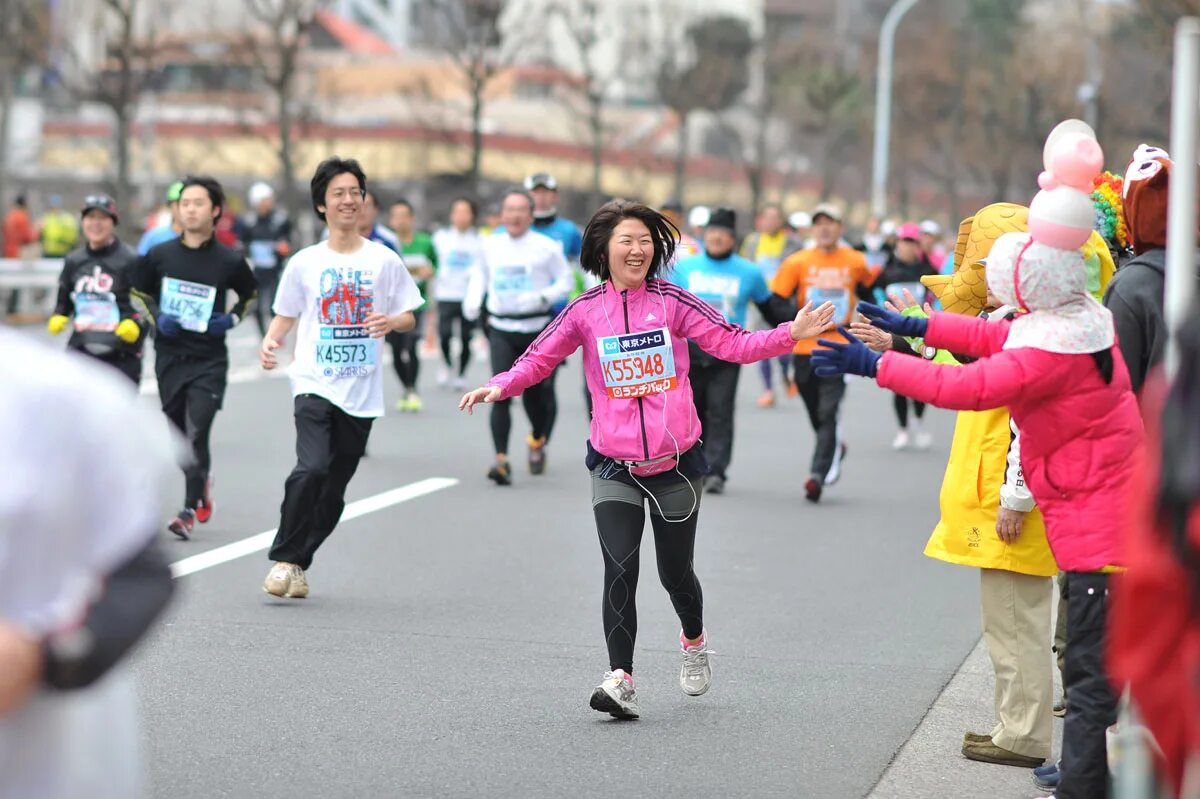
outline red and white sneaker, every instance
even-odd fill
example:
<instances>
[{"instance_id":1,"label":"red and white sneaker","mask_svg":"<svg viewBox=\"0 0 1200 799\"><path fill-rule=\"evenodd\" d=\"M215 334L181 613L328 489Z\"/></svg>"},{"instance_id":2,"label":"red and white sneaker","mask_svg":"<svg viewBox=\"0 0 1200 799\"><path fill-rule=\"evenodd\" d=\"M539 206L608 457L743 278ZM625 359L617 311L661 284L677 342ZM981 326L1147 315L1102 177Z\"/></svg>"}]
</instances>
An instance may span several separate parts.
<instances>
[{"instance_id":1,"label":"red and white sneaker","mask_svg":"<svg viewBox=\"0 0 1200 799\"><path fill-rule=\"evenodd\" d=\"M204 494L194 511L195 521L204 524L208 523L212 516L215 506L212 495L213 479L210 474L206 480Z\"/></svg>"},{"instance_id":2,"label":"red and white sneaker","mask_svg":"<svg viewBox=\"0 0 1200 799\"><path fill-rule=\"evenodd\" d=\"M196 516L195 512L191 509L184 508L168 525L168 530L173 533L182 540L189 540L191 534L193 530Z\"/></svg>"}]
</instances>

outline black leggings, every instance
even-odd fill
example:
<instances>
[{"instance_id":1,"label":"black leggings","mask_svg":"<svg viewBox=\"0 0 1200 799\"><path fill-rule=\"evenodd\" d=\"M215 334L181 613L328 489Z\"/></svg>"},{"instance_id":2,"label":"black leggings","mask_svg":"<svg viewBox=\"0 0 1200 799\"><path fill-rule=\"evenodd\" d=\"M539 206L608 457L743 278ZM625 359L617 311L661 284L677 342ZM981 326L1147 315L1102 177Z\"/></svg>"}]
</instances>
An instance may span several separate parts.
<instances>
[{"instance_id":1,"label":"black leggings","mask_svg":"<svg viewBox=\"0 0 1200 799\"><path fill-rule=\"evenodd\" d=\"M535 439L549 439L556 413L554 390L554 381L556 370L552 370L549 376L540 383L526 389L520 397L531 426L531 436ZM513 333L493 329L489 331L490 356L493 374L507 371L541 333ZM511 398L491 404L490 423L495 452L507 455L511 428Z\"/></svg>"},{"instance_id":2,"label":"black leggings","mask_svg":"<svg viewBox=\"0 0 1200 799\"><path fill-rule=\"evenodd\" d=\"M923 418L926 404L915 400L911 400L899 394L894 394L893 398L895 411L898 423L901 429L907 428L908 424L908 406L911 401L914 409L915 418L919 420Z\"/></svg>"},{"instance_id":3,"label":"black leggings","mask_svg":"<svg viewBox=\"0 0 1200 799\"><path fill-rule=\"evenodd\" d=\"M419 363L418 348L421 338L423 312L415 311L416 323L413 329L404 333L389 332L385 340L391 345L395 370L404 388L409 391L415 390L419 371Z\"/></svg>"},{"instance_id":4,"label":"black leggings","mask_svg":"<svg viewBox=\"0 0 1200 799\"><path fill-rule=\"evenodd\" d=\"M196 509L203 499L211 467L210 436L215 417L223 402L228 364L225 359L209 359L158 352L154 363L163 412L190 444L192 459L183 469L185 477L185 508Z\"/></svg>"},{"instance_id":5,"label":"black leggings","mask_svg":"<svg viewBox=\"0 0 1200 799\"><path fill-rule=\"evenodd\" d=\"M438 301L438 328L441 351L447 368L453 366L451 350L454 322L458 322L460 334L461 347L459 359L458 376L463 377L470 363L470 343L474 328L474 323L462 315L462 301Z\"/></svg>"},{"instance_id":6,"label":"black leggings","mask_svg":"<svg viewBox=\"0 0 1200 799\"><path fill-rule=\"evenodd\" d=\"M648 502L655 543L659 580L671 599L685 637L696 640L703 632L702 591L693 568L693 554L698 517L700 485L698 480L642 481L653 493L658 506L644 490L617 480L608 480L599 476L603 466L593 471L593 507L604 563L603 623L611 670L620 669L631 674L637 627L635 598L639 572L639 556ZM659 515L659 504L666 516Z\"/></svg>"}]
</instances>

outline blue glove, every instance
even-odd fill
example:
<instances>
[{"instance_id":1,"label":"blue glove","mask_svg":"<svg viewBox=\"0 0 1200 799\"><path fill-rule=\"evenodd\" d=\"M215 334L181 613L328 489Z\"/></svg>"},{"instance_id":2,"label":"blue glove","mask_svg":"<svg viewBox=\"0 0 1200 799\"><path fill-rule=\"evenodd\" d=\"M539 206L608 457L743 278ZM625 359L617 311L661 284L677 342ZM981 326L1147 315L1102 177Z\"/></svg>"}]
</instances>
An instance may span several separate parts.
<instances>
[{"instance_id":1,"label":"blue glove","mask_svg":"<svg viewBox=\"0 0 1200 799\"><path fill-rule=\"evenodd\" d=\"M829 377L848 373L872 378L876 375L881 354L874 352L845 329L839 327L838 332L845 336L848 343L837 342L824 339L817 339L822 348L814 349L811 359L815 374L821 377Z\"/></svg>"},{"instance_id":2,"label":"blue glove","mask_svg":"<svg viewBox=\"0 0 1200 799\"><path fill-rule=\"evenodd\" d=\"M906 316L867 302L860 302L857 307L859 312L870 319L872 325L886 331L908 338L924 338L928 325L928 318Z\"/></svg>"},{"instance_id":3,"label":"blue glove","mask_svg":"<svg viewBox=\"0 0 1200 799\"><path fill-rule=\"evenodd\" d=\"M223 335L238 323L239 319L235 314L214 314L210 319L207 326L206 333L211 336L216 336Z\"/></svg>"},{"instance_id":4,"label":"blue glove","mask_svg":"<svg viewBox=\"0 0 1200 799\"><path fill-rule=\"evenodd\" d=\"M161 314L156 320L159 333L168 337L173 337L178 335L182 329L178 317L170 314Z\"/></svg>"}]
</instances>

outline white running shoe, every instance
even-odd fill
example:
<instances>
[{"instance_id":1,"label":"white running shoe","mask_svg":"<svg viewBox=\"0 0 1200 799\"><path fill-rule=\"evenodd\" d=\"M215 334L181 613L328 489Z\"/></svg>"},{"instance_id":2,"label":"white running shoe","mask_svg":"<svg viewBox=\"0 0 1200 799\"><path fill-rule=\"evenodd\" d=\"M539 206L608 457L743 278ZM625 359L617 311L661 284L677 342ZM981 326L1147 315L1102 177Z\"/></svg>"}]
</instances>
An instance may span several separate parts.
<instances>
[{"instance_id":1,"label":"white running shoe","mask_svg":"<svg viewBox=\"0 0 1200 799\"><path fill-rule=\"evenodd\" d=\"M892 444L892 449L899 451L907 449L910 446L911 440L909 432L905 429L900 429L894 438Z\"/></svg>"},{"instance_id":2,"label":"white running shoe","mask_svg":"<svg viewBox=\"0 0 1200 799\"><path fill-rule=\"evenodd\" d=\"M632 678L620 669L605 673L603 681L593 690L590 700L590 706L600 712L605 712L618 719L637 719L640 714Z\"/></svg>"},{"instance_id":3,"label":"white running shoe","mask_svg":"<svg viewBox=\"0 0 1200 799\"><path fill-rule=\"evenodd\" d=\"M449 385L451 379L449 369L443 365L439 370L437 380L437 385L440 387L445 387Z\"/></svg>"},{"instance_id":4,"label":"white running shoe","mask_svg":"<svg viewBox=\"0 0 1200 799\"><path fill-rule=\"evenodd\" d=\"M700 696L707 692L711 686L712 673L707 646L707 636L704 632L698 645L687 646L683 647L683 662L680 674L680 685L683 692L690 696ZM685 645L681 632L681 646Z\"/></svg>"},{"instance_id":5,"label":"white running shoe","mask_svg":"<svg viewBox=\"0 0 1200 799\"><path fill-rule=\"evenodd\" d=\"M309 589L304 571L298 565L285 562L275 562L264 581L263 590L268 593L278 597L293 598L303 598L308 595Z\"/></svg>"},{"instance_id":6,"label":"white running shoe","mask_svg":"<svg viewBox=\"0 0 1200 799\"><path fill-rule=\"evenodd\" d=\"M915 436L915 448L922 451L930 449L932 442L932 436L930 433L923 431L918 431Z\"/></svg>"},{"instance_id":7,"label":"white running shoe","mask_svg":"<svg viewBox=\"0 0 1200 799\"><path fill-rule=\"evenodd\" d=\"M467 382L464 376L458 376L453 378L452 385L453 389L457 391L465 391L467 387Z\"/></svg>"}]
</instances>

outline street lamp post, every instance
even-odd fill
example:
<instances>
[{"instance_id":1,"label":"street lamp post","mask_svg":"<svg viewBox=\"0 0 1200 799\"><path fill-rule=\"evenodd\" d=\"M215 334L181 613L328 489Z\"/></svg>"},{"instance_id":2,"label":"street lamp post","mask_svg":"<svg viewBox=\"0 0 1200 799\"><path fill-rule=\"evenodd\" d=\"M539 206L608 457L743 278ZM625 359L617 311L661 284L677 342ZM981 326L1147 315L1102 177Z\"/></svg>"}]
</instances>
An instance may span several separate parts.
<instances>
[{"instance_id":1,"label":"street lamp post","mask_svg":"<svg viewBox=\"0 0 1200 799\"><path fill-rule=\"evenodd\" d=\"M1170 374L1178 367L1178 348L1173 339L1187 315L1193 298L1193 278L1197 237L1195 224L1197 201L1197 158L1200 133L1197 116L1200 99L1200 18L1186 17L1179 20L1175 31L1170 150L1175 165L1169 186L1167 240L1167 261L1165 295L1165 320L1172 335L1167 344L1167 369Z\"/></svg>"},{"instance_id":2,"label":"street lamp post","mask_svg":"<svg viewBox=\"0 0 1200 799\"><path fill-rule=\"evenodd\" d=\"M887 197L886 189L889 157L891 105L893 77L894 43L895 33L902 18L919 0L897 0L887 13L881 26L878 55L875 116L871 207L873 216L881 217L886 213Z\"/></svg>"}]
</instances>

